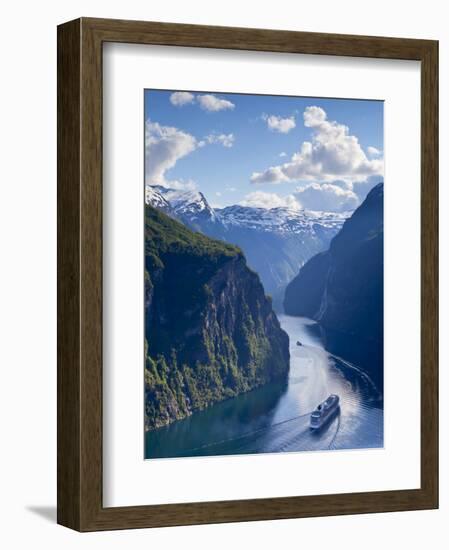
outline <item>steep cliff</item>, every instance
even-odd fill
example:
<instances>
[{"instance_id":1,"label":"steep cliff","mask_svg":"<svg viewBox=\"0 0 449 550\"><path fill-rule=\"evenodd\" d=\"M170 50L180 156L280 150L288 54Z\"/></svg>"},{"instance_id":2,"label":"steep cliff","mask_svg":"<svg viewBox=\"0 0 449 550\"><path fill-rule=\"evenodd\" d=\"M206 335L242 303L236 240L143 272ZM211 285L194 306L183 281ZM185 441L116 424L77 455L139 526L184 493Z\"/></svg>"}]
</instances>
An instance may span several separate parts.
<instances>
[{"instance_id":1,"label":"steep cliff","mask_svg":"<svg viewBox=\"0 0 449 550\"><path fill-rule=\"evenodd\" d=\"M383 182L372 189L362 204L345 223L340 231L331 242L329 250L313 257L303 266L298 275L287 287L284 302L286 314L309 317L318 321L328 332L328 343L330 350L356 362L369 373L375 382L382 386L383 382Z\"/></svg>"},{"instance_id":2,"label":"steep cliff","mask_svg":"<svg viewBox=\"0 0 449 550\"><path fill-rule=\"evenodd\" d=\"M145 224L145 317L146 357L145 380L145 425L147 430L162 426L188 415L213 403L253 389L273 380L286 378L289 366L288 336L282 330L257 275L247 267L245 259L240 249L194 232L147 204Z\"/></svg>"}]
</instances>

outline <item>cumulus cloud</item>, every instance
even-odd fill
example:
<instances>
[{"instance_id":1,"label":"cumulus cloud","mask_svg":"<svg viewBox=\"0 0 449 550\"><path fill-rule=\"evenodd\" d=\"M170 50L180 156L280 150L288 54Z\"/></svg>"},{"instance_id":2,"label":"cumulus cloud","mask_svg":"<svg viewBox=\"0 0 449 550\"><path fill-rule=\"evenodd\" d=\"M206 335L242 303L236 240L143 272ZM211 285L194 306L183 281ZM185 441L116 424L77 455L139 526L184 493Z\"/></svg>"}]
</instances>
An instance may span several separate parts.
<instances>
[{"instance_id":1,"label":"cumulus cloud","mask_svg":"<svg viewBox=\"0 0 449 550\"><path fill-rule=\"evenodd\" d=\"M226 134L216 134L212 133L207 136L199 142L199 146L201 147L207 144L220 144L225 147L229 148L233 146L235 139L234 135L232 133Z\"/></svg>"},{"instance_id":2,"label":"cumulus cloud","mask_svg":"<svg viewBox=\"0 0 449 550\"><path fill-rule=\"evenodd\" d=\"M220 98L213 94L198 94L196 95L190 92L182 91L178 91L172 93L169 97L170 102L177 107L181 107L188 104L197 104L204 110L208 112L217 112L225 110L232 110L235 108L235 104L226 99Z\"/></svg>"},{"instance_id":3,"label":"cumulus cloud","mask_svg":"<svg viewBox=\"0 0 449 550\"><path fill-rule=\"evenodd\" d=\"M286 157L287 155L287 153L285 152L281 152L279 155L279 157Z\"/></svg>"},{"instance_id":4,"label":"cumulus cloud","mask_svg":"<svg viewBox=\"0 0 449 550\"><path fill-rule=\"evenodd\" d=\"M309 210L314 210L342 212L354 210L358 206L360 202L359 198L355 192L348 188L343 188L337 185L325 183L321 184L317 183L311 183L297 189L294 195L296 199L301 203L303 207Z\"/></svg>"},{"instance_id":5,"label":"cumulus cloud","mask_svg":"<svg viewBox=\"0 0 449 550\"><path fill-rule=\"evenodd\" d=\"M235 140L234 134L219 134L213 133L198 141L194 136L184 131L174 127L164 126L148 119L145 126L145 168L146 182L151 185L160 185L176 189L195 189L196 185L192 180L166 180L166 172L175 166L177 162L197 149L210 144L218 144L228 148L232 147Z\"/></svg>"},{"instance_id":6,"label":"cumulus cloud","mask_svg":"<svg viewBox=\"0 0 449 550\"><path fill-rule=\"evenodd\" d=\"M245 197L239 204L242 206L258 207L268 209L279 207L286 207L297 210L301 208L301 205L294 195L291 194L285 197L282 197L275 193L259 191L248 193Z\"/></svg>"},{"instance_id":7,"label":"cumulus cloud","mask_svg":"<svg viewBox=\"0 0 449 550\"><path fill-rule=\"evenodd\" d=\"M255 184L260 183L270 183L275 184L290 181L288 177L284 173L281 166L275 166L269 168L261 173L254 172L251 176L250 181Z\"/></svg>"},{"instance_id":8,"label":"cumulus cloud","mask_svg":"<svg viewBox=\"0 0 449 550\"><path fill-rule=\"evenodd\" d=\"M191 187L195 184L191 182L166 181L165 174L169 169L174 167L177 161L194 151L198 145L196 138L188 133L173 127L167 126L163 126L158 123L147 120L145 127L145 168L146 182L150 184L157 184L172 187Z\"/></svg>"},{"instance_id":9,"label":"cumulus cloud","mask_svg":"<svg viewBox=\"0 0 449 550\"><path fill-rule=\"evenodd\" d=\"M263 118L266 122L269 129L276 132L285 134L289 132L296 127L295 117L294 116L283 118L279 116L273 115L263 115L262 119Z\"/></svg>"},{"instance_id":10,"label":"cumulus cloud","mask_svg":"<svg viewBox=\"0 0 449 550\"><path fill-rule=\"evenodd\" d=\"M368 154L372 157L378 157L382 155L382 151L373 146L368 146L367 150Z\"/></svg>"},{"instance_id":11,"label":"cumulus cloud","mask_svg":"<svg viewBox=\"0 0 449 550\"><path fill-rule=\"evenodd\" d=\"M305 127L312 129L312 141L306 141L302 143L299 151L292 156L290 161L278 166L270 167L262 172L254 172L251 177L251 183L279 183L289 181L297 181L331 182L337 179L351 183L355 181L364 181L371 175L383 175L383 158L369 159L361 147L357 137L350 134L348 127L335 121L328 121L326 112L322 108L315 106L310 106L305 109L303 116Z\"/></svg>"},{"instance_id":12,"label":"cumulus cloud","mask_svg":"<svg viewBox=\"0 0 449 550\"><path fill-rule=\"evenodd\" d=\"M209 112L216 112L230 109L230 110L234 109L235 105L231 101L224 99L219 98L212 94L206 94L202 95L197 95L196 98L201 108Z\"/></svg>"},{"instance_id":13,"label":"cumulus cloud","mask_svg":"<svg viewBox=\"0 0 449 550\"><path fill-rule=\"evenodd\" d=\"M175 92L170 95L170 101L173 105L178 107L193 103L195 99L195 97L192 93L188 92L178 91L179 92Z\"/></svg>"}]
</instances>

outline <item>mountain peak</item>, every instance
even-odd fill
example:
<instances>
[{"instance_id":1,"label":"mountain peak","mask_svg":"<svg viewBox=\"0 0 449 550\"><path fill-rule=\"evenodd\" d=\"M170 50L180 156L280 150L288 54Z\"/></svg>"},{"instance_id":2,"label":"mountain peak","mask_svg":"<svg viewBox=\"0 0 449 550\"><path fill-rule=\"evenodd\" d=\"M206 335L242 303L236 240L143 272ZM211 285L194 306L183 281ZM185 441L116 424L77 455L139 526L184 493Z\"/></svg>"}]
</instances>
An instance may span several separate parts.
<instances>
[{"instance_id":1,"label":"mountain peak","mask_svg":"<svg viewBox=\"0 0 449 550\"><path fill-rule=\"evenodd\" d=\"M145 189L145 200L146 204L151 205L165 212L171 211L171 206L168 201L160 191L158 186L149 186L147 185Z\"/></svg>"},{"instance_id":2,"label":"mountain peak","mask_svg":"<svg viewBox=\"0 0 449 550\"><path fill-rule=\"evenodd\" d=\"M170 206L173 212L174 216L179 218L184 221L186 217L191 221L195 221L200 217L203 221L208 220L212 222L217 221L217 215L215 211L209 204L205 196L201 191L194 189L179 189L169 188L159 185L147 185L147 195L148 197L147 204L160 208L157 202L160 201L160 197Z\"/></svg>"}]
</instances>

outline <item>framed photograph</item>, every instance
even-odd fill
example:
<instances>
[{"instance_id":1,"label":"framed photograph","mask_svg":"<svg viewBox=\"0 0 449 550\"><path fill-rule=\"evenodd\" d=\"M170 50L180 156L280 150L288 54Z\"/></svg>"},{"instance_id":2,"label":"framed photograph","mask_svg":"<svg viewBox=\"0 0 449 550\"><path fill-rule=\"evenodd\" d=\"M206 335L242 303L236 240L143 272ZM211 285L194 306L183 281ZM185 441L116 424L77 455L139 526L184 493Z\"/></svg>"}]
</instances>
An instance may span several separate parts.
<instances>
[{"instance_id":1,"label":"framed photograph","mask_svg":"<svg viewBox=\"0 0 449 550\"><path fill-rule=\"evenodd\" d=\"M426 509L438 507L438 313L437 309L438 183L438 43L433 41L81 18L58 27L58 523L80 531L85 531Z\"/></svg>"}]
</instances>

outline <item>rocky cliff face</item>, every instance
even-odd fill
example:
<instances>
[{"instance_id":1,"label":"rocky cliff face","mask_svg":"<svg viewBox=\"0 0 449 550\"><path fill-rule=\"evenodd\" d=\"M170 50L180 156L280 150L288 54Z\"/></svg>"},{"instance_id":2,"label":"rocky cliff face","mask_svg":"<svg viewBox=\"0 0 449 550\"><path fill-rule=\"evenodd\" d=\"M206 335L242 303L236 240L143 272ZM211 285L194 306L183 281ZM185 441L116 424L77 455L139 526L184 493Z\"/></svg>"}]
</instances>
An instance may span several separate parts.
<instances>
[{"instance_id":1,"label":"rocky cliff face","mask_svg":"<svg viewBox=\"0 0 449 550\"><path fill-rule=\"evenodd\" d=\"M383 386L383 183L372 189L362 204L345 223L340 231L331 242L329 250L313 257L303 266L298 275L286 288L284 304L286 314L309 317L318 321L328 332L328 349L358 364L368 372L376 383Z\"/></svg>"},{"instance_id":2,"label":"rocky cliff face","mask_svg":"<svg viewBox=\"0 0 449 550\"><path fill-rule=\"evenodd\" d=\"M282 330L257 275L249 269L240 249L191 231L183 225L151 207L146 206L146 242L145 315L146 321L145 422L147 430L160 427L219 401L253 389L273 380L286 378L289 366L288 336Z\"/></svg>"}]
</instances>

